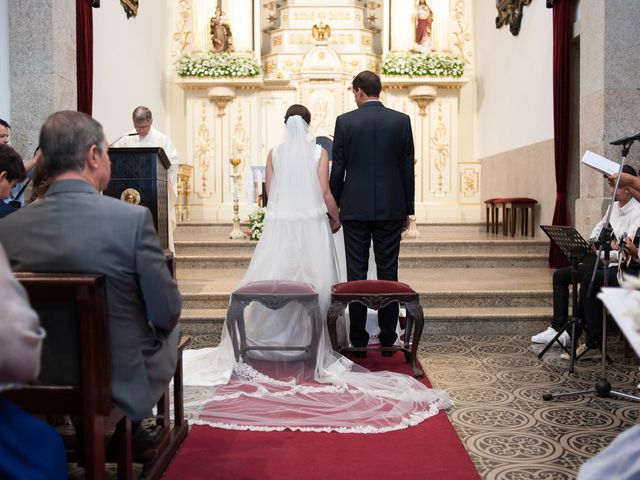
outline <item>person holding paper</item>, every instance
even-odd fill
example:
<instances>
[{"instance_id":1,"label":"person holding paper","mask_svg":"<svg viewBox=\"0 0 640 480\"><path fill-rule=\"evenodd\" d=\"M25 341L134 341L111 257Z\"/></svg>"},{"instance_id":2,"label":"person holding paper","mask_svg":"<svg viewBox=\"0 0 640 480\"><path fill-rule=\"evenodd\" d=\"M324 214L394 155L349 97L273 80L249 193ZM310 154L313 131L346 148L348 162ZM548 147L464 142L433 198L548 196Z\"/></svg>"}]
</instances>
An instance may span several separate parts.
<instances>
[{"instance_id":1,"label":"person holding paper","mask_svg":"<svg viewBox=\"0 0 640 480\"><path fill-rule=\"evenodd\" d=\"M589 255L578 267L578 275L580 283L580 293L577 316L584 319L587 330L585 344L578 346L577 355L583 354L590 349L594 350L600 347L602 329L601 322L601 301L596 297L604 280L604 273L600 266L595 278L591 296L587 296L595 259L595 255ZM625 237L625 245L628 249L627 258L637 258L638 252L637 248L629 246L640 224L640 204L627 189L619 188L616 192L616 201L610 218L610 222L616 240L612 244L610 267L608 273L609 285L617 285L618 246L617 241ZM571 282L571 267L564 267L553 273L553 317L550 327L531 338L533 343L547 343L552 340L565 323L569 320L569 286ZM590 236L592 242L599 238L602 229L605 225L606 213L594 228ZM567 331L558 338L562 344L567 346L571 340ZM623 175L631 175L635 177L636 171L626 164L623 168ZM598 251L593 246L594 254Z\"/></svg>"},{"instance_id":2,"label":"person holding paper","mask_svg":"<svg viewBox=\"0 0 640 480\"><path fill-rule=\"evenodd\" d=\"M627 173L623 171L620 177L619 187L628 189L633 196L636 200L640 201L640 178L634 175ZM617 172L612 174L607 177L609 182L611 186L615 185L616 180L618 175L617 176Z\"/></svg>"}]
</instances>

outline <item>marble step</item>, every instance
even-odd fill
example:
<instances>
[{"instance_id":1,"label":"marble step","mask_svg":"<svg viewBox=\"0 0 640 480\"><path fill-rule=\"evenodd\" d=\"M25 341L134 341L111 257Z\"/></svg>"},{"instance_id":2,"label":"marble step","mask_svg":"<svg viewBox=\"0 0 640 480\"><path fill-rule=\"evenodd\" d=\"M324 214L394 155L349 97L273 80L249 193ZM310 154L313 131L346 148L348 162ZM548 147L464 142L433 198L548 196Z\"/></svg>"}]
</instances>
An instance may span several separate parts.
<instances>
[{"instance_id":1,"label":"marble step","mask_svg":"<svg viewBox=\"0 0 640 480\"><path fill-rule=\"evenodd\" d=\"M523 252L547 255L549 250L549 242L544 240L500 239L437 239L433 240L419 239L404 239L401 243L401 254L415 255L420 253L429 254L441 254L445 253L460 254L492 253L497 254L519 254ZM251 255L255 249L256 241L210 240L180 240L175 242L176 254L178 258L185 256Z\"/></svg>"},{"instance_id":2,"label":"marble step","mask_svg":"<svg viewBox=\"0 0 640 480\"><path fill-rule=\"evenodd\" d=\"M420 302L424 309L463 308L489 308L498 309L510 307L548 307L552 305L552 290L542 291L478 291L420 292ZM191 311L204 310L226 309L230 297L229 293L188 293L183 293L183 309Z\"/></svg>"},{"instance_id":3,"label":"marble step","mask_svg":"<svg viewBox=\"0 0 640 480\"><path fill-rule=\"evenodd\" d=\"M185 222L177 225L174 235L175 240L229 240L229 233L232 229L232 223L226 223ZM452 239L457 236L472 235L490 235L496 238L512 238L510 237L505 237L501 234L496 235L486 233L486 227L485 223L476 223L431 223L427 224L419 223L417 227L419 238L429 238L434 235L445 236ZM245 222L241 222L241 228L244 233L248 230L248 224ZM547 239L536 231L536 238ZM519 236L514 237L515 238L524 238Z\"/></svg>"},{"instance_id":4,"label":"marble step","mask_svg":"<svg viewBox=\"0 0 640 480\"><path fill-rule=\"evenodd\" d=\"M545 329L549 324L552 314L552 307L508 307L497 309L493 307L475 307L471 308L424 308L425 324L423 335L442 335L501 334L505 335L522 334L534 334ZM181 321L183 332L190 335L214 334L219 332L226 315L226 309L183 309Z\"/></svg>"},{"instance_id":5,"label":"marble step","mask_svg":"<svg viewBox=\"0 0 640 480\"><path fill-rule=\"evenodd\" d=\"M498 253L450 254L405 254L401 252L399 259L399 267L407 269L413 268L541 268L548 265L548 255L544 253ZM200 269L219 270L233 268L246 268L249 264L251 257L249 253L233 255L178 255L176 264L178 271L186 269Z\"/></svg>"}]
</instances>

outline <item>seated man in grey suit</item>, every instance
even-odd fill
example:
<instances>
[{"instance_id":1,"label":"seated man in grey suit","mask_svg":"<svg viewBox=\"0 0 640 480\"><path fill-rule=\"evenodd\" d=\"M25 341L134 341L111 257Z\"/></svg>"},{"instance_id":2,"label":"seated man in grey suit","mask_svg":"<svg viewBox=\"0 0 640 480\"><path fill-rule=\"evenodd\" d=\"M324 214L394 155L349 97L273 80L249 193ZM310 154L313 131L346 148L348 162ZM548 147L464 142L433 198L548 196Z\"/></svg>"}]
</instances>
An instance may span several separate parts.
<instances>
[{"instance_id":1,"label":"seated man in grey suit","mask_svg":"<svg viewBox=\"0 0 640 480\"><path fill-rule=\"evenodd\" d=\"M53 180L44 198L0 220L0 240L6 251L13 271L64 272L98 273L105 275L111 340L112 392L115 403L134 421L152 417L152 409L169 383L175 370L180 329L176 328L181 310L181 298L176 284L169 273L149 209L101 195L110 179L110 163L107 142L101 125L86 114L70 111L63 111L52 114L42 127L39 140L46 168Z\"/></svg>"}]
</instances>

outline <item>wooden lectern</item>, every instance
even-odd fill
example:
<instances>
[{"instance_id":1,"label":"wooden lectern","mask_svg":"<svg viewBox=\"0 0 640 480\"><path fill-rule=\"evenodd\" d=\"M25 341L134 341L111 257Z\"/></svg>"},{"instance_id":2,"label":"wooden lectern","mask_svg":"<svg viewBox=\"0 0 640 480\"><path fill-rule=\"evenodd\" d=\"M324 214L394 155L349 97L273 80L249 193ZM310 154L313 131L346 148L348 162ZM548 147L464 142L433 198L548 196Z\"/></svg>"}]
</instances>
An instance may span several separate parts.
<instances>
[{"instance_id":1,"label":"wooden lectern","mask_svg":"<svg viewBox=\"0 0 640 480\"><path fill-rule=\"evenodd\" d=\"M170 163L163 149L159 147L145 147L141 148L109 148L109 155L111 162L111 179L103 194L129 202L142 205L150 209L159 238L161 247L168 250L168 181L167 172L170 167Z\"/></svg>"}]
</instances>

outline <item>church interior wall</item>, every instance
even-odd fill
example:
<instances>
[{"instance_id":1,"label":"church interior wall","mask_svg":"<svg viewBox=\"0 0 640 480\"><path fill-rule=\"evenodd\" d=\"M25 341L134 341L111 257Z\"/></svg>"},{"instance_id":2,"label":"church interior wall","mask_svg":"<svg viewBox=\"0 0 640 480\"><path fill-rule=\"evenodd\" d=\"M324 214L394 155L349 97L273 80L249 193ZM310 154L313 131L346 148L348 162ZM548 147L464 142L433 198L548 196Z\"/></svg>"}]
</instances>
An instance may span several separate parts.
<instances>
[{"instance_id":1,"label":"church interior wall","mask_svg":"<svg viewBox=\"0 0 640 480\"><path fill-rule=\"evenodd\" d=\"M0 118L10 122L10 84L9 61L9 30L8 7L8 0L0 0L0 93Z\"/></svg>"},{"instance_id":2,"label":"church interior wall","mask_svg":"<svg viewBox=\"0 0 640 480\"><path fill-rule=\"evenodd\" d=\"M483 198L506 196L526 196L534 198L540 202L539 220L544 223L551 223L555 199L555 173L553 147L552 60L552 9L547 9L544 1L536 1L524 7L520 32L516 37L511 34L507 26L495 29L495 18L497 13L494 2L474 2L476 107L475 112L475 156L482 164L481 192Z\"/></svg>"},{"instance_id":3,"label":"church interior wall","mask_svg":"<svg viewBox=\"0 0 640 480\"><path fill-rule=\"evenodd\" d=\"M101 2L101 7L94 10L94 87L93 116L103 124L107 138L111 141L132 129L131 113L136 106L144 105L150 108L153 113L155 129L169 134L171 126L171 100L169 82L173 80L174 73L168 56L170 36L170 10L168 1L148 1L141 4L136 17L127 18L119 2Z\"/></svg>"}]
</instances>

